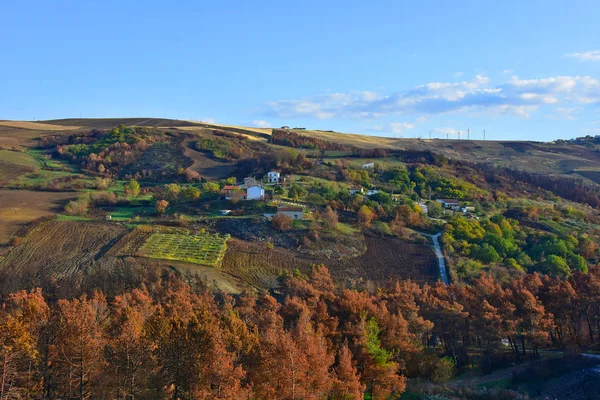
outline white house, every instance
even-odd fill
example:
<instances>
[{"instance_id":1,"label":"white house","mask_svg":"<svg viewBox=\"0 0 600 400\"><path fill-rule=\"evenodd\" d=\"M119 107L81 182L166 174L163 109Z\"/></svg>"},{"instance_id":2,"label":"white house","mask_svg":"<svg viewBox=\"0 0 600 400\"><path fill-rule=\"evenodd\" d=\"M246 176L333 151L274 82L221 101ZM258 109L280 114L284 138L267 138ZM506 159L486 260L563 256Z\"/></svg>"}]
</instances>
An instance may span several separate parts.
<instances>
[{"instance_id":1,"label":"white house","mask_svg":"<svg viewBox=\"0 0 600 400\"><path fill-rule=\"evenodd\" d=\"M461 211L464 213L470 212L474 212L475 211L475 207L471 206L465 206L461 208Z\"/></svg>"},{"instance_id":2,"label":"white house","mask_svg":"<svg viewBox=\"0 0 600 400\"><path fill-rule=\"evenodd\" d=\"M281 215L282 214L287 216L293 219L294 220L301 220L303 216L303 210L301 207L279 206L277 209L277 215Z\"/></svg>"},{"instance_id":3,"label":"white house","mask_svg":"<svg viewBox=\"0 0 600 400\"><path fill-rule=\"evenodd\" d=\"M361 187L356 187L354 188L350 188L349 190L349 194L352 195L356 193L361 194L365 193L364 192L364 189Z\"/></svg>"},{"instance_id":4,"label":"white house","mask_svg":"<svg viewBox=\"0 0 600 400\"><path fill-rule=\"evenodd\" d=\"M458 200L454 199L438 199L437 202L441 203L443 207L450 209L454 209L459 207L460 205Z\"/></svg>"},{"instance_id":5,"label":"white house","mask_svg":"<svg viewBox=\"0 0 600 400\"><path fill-rule=\"evenodd\" d=\"M267 175L267 181L270 183L279 183L280 177L280 173L276 171L269 171Z\"/></svg>"},{"instance_id":6,"label":"white house","mask_svg":"<svg viewBox=\"0 0 600 400\"><path fill-rule=\"evenodd\" d=\"M367 163L362 165L361 168L364 169L374 168L374 162L370 162L372 163Z\"/></svg>"},{"instance_id":7,"label":"white house","mask_svg":"<svg viewBox=\"0 0 600 400\"><path fill-rule=\"evenodd\" d=\"M246 192L247 192L246 199L249 200L263 200L265 196L265 192L263 188L257 185L248 188Z\"/></svg>"},{"instance_id":8,"label":"white house","mask_svg":"<svg viewBox=\"0 0 600 400\"><path fill-rule=\"evenodd\" d=\"M231 210L225 209L219 211L219 214L223 216L228 215L231 213Z\"/></svg>"},{"instance_id":9,"label":"white house","mask_svg":"<svg viewBox=\"0 0 600 400\"><path fill-rule=\"evenodd\" d=\"M367 197L368 196L370 196L375 194L379 192L379 190L375 189L371 189L366 192Z\"/></svg>"}]
</instances>

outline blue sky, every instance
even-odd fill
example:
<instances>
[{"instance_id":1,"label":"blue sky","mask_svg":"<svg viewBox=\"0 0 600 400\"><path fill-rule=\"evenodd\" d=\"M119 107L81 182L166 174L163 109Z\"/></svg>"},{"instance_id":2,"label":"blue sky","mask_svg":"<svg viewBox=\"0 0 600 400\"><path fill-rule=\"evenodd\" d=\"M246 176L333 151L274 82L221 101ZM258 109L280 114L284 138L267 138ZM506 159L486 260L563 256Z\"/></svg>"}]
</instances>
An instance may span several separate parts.
<instances>
[{"instance_id":1,"label":"blue sky","mask_svg":"<svg viewBox=\"0 0 600 400\"><path fill-rule=\"evenodd\" d=\"M166 1L18 1L0 2L0 49L0 119L45 119L75 117L164 117L251 126L289 126L403 137L454 136L470 128L472 138L480 138L483 128L491 139L548 140L600 133L600 2L596 1L376 1Z\"/></svg>"}]
</instances>

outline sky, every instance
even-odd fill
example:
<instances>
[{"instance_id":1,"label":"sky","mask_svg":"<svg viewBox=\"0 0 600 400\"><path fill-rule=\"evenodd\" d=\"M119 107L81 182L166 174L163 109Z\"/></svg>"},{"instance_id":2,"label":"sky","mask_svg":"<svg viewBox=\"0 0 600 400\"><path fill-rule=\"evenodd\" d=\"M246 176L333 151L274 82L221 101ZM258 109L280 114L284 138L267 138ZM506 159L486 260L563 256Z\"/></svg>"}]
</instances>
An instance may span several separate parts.
<instances>
[{"instance_id":1,"label":"sky","mask_svg":"<svg viewBox=\"0 0 600 400\"><path fill-rule=\"evenodd\" d=\"M553 140L600 133L600 4L597 0L407 1L260 1L177 1L147 0L31 1L0 1L0 119L31 120L86 117L157 117L198 120L223 124L263 127L289 126L396 137L466 138L481 139L485 129L487 139Z\"/></svg>"}]
</instances>

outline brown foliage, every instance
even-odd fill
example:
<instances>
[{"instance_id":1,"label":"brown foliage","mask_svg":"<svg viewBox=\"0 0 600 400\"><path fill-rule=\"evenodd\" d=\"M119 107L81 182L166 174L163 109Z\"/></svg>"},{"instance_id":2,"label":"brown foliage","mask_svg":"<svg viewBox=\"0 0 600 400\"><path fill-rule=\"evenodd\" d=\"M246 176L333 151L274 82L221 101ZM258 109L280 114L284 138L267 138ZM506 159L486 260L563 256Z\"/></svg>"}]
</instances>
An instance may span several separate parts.
<instances>
[{"instance_id":1,"label":"brown foliage","mask_svg":"<svg viewBox=\"0 0 600 400\"><path fill-rule=\"evenodd\" d=\"M272 220L272 224L273 228L278 230L282 232L286 231L290 229L292 225L292 218L286 215L281 213L277 213L273 218Z\"/></svg>"}]
</instances>

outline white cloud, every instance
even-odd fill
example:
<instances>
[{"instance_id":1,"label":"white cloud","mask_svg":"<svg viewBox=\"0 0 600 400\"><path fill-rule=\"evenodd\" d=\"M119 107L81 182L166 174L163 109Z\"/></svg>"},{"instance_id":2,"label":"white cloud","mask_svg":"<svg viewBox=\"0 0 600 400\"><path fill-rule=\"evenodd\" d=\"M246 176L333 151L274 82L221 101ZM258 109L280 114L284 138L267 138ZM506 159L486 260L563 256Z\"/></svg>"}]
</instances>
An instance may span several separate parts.
<instances>
[{"instance_id":1,"label":"white cloud","mask_svg":"<svg viewBox=\"0 0 600 400\"><path fill-rule=\"evenodd\" d=\"M514 75L504 83L492 86L489 76L477 75L471 80L464 80L456 82L430 82L400 92L387 94L371 91L326 94L300 99L285 100L268 102L266 114L281 118L292 118L305 117L322 119L339 118L371 119L395 115L413 115L417 118L424 118L428 115L436 115L461 112L480 113L493 116L510 115L526 118L542 107L554 106L568 108L580 104L600 104L600 83L597 79L587 76L560 76L537 79L522 79Z\"/></svg>"},{"instance_id":2,"label":"white cloud","mask_svg":"<svg viewBox=\"0 0 600 400\"><path fill-rule=\"evenodd\" d=\"M514 70L510 69L504 69L502 72L503 75L510 75L514 74Z\"/></svg>"},{"instance_id":3,"label":"white cloud","mask_svg":"<svg viewBox=\"0 0 600 400\"><path fill-rule=\"evenodd\" d=\"M271 124L264 120L255 120L252 122L252 126L260 128L271 128Z\"/></svg>"},{"instance_id":4,"label":"white cloud","mask_svg":"<svg viewBox=\"0 0 600 400\"><path fill-rule=\"evenodd\" d=\"M565 58L566 57L576 58L582 61L600 61L600 50L591 50L593 51L588 51L579 53L575 53L565 54Z\"/></svg>"},{"instance_id":5,"label":"white cloud","mask_svg":"<svg viewBox=\"0 0 600 400\"><path fill-rule=\"evenodd\" d=\"M551 119L562 120L573 120L578 119L572 115L580 110L576 107L557 107L554 111L555 112L547 116Z\"/></svg>"},{"instance_id":6,"label":"white cloud","mask_svg":"<svg viewBox=\"0 0 600 400\"><path fill-rule=\"evenodd\" d=\"M412 129L416 126L415 125L410 123L404 122L394 122L390 123L390 129L392 133L400 134L406 130Z\"/></svg>"},{"instance_id":7,"label":"white cloud","mask_svg":"<svg viewBox=\"0 0 600 400\"><path fill-rule=\"evenodd\" d=\"M463 76L463 72L455 72L454 75L456 77L461 77Z\"/></svg>"}]
</instances>

